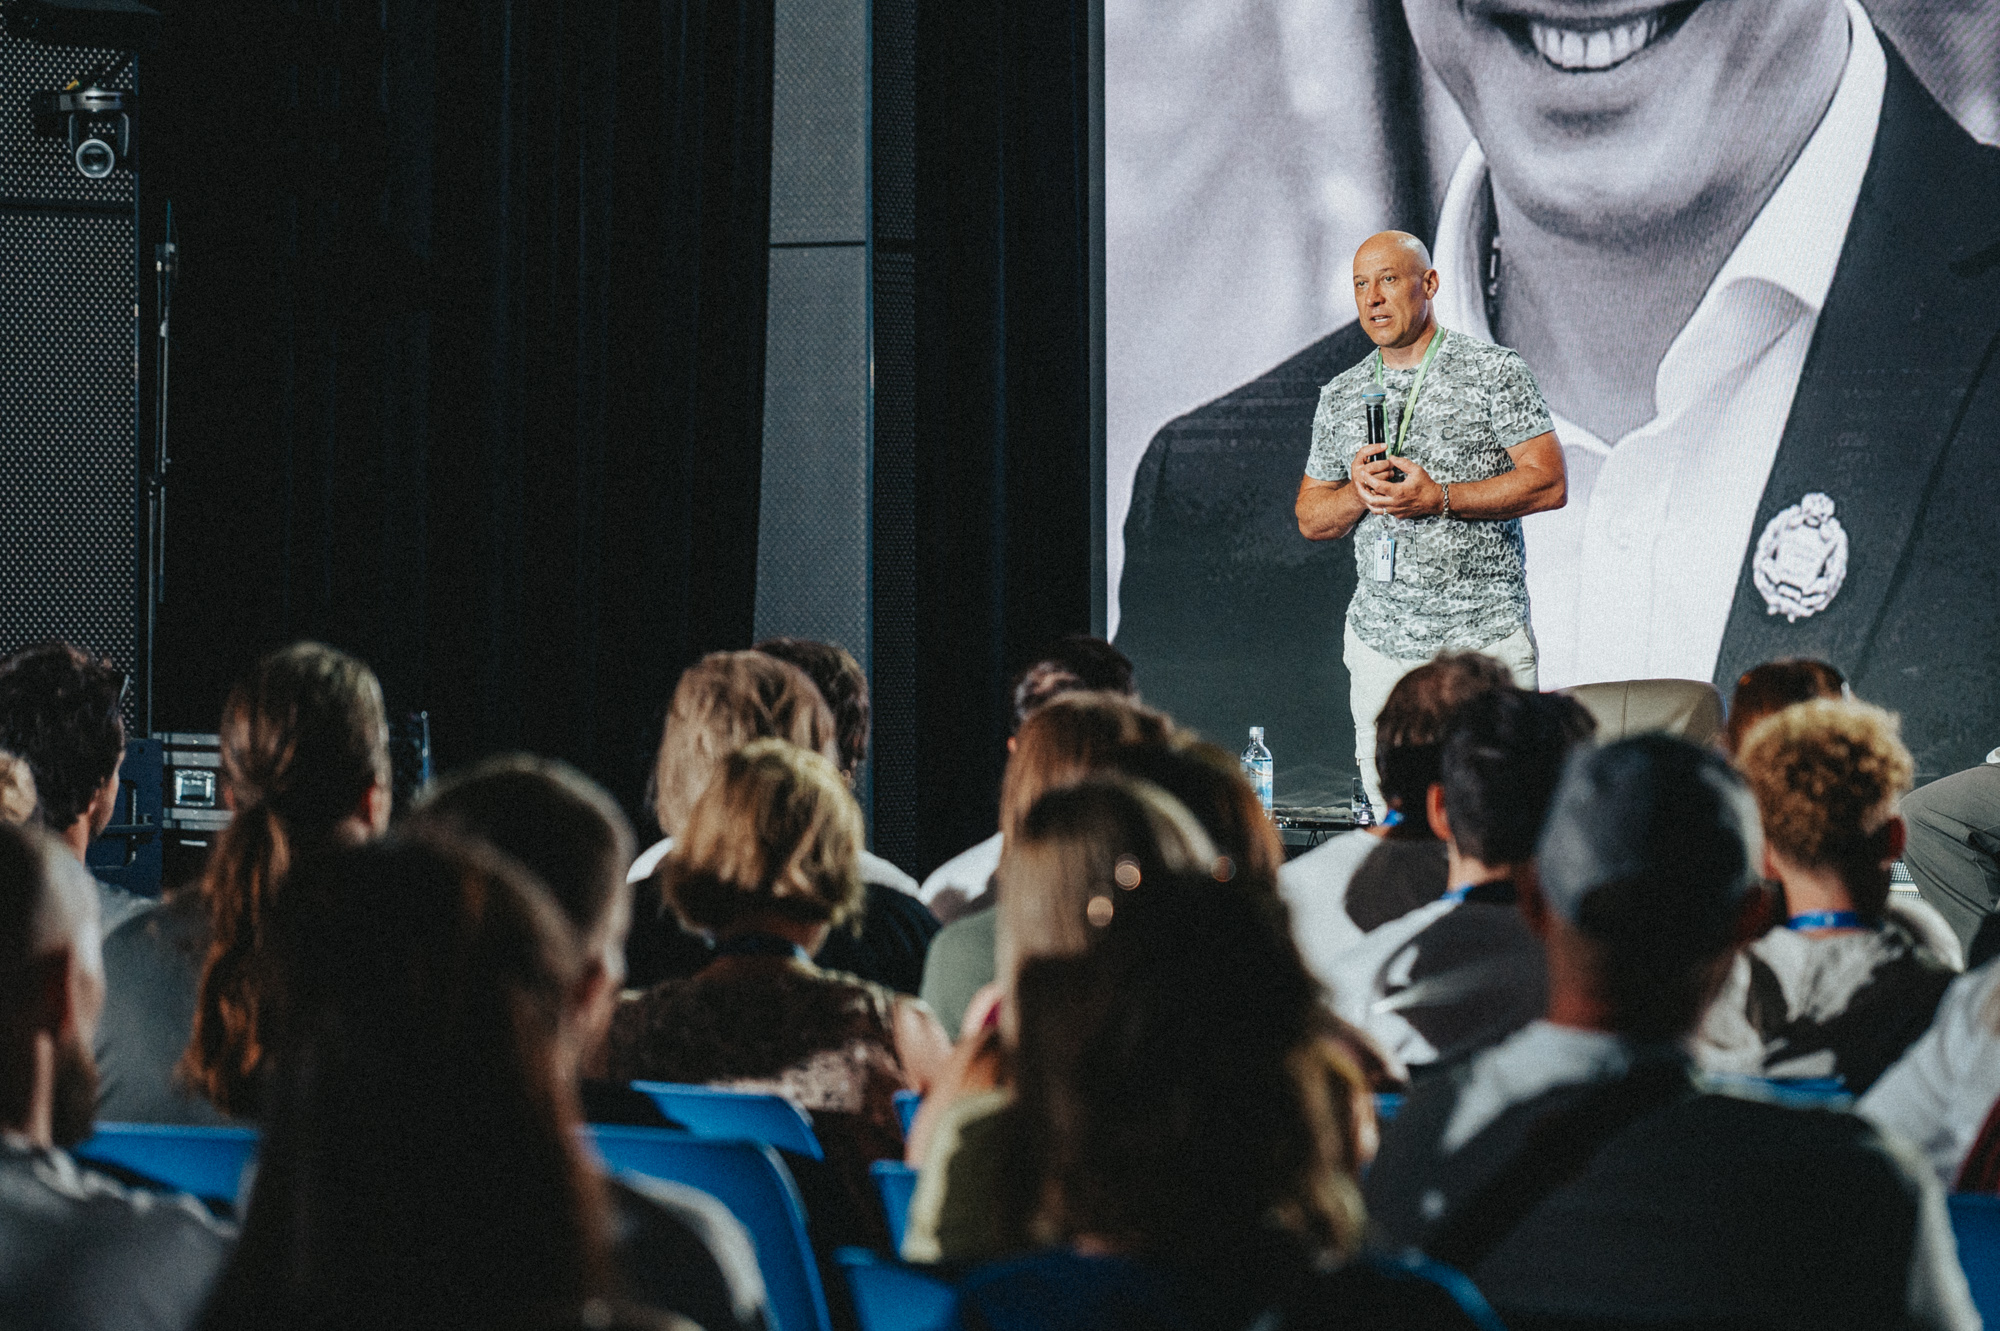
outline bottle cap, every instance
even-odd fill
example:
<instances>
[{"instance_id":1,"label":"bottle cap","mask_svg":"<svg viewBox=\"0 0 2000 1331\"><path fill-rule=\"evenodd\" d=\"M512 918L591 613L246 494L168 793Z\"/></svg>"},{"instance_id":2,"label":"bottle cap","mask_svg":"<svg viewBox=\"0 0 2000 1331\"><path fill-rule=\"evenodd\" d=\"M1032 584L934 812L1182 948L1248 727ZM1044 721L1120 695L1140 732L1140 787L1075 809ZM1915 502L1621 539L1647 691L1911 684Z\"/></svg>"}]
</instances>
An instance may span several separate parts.
<instances>
[{"instance_id":1,"label":"bottle cap","mask_svg":"<svg viewBox=\"0 0 2000 1331\"><path fill-rule=\"evenodd\" d=\"M1260 726L1250 726L1249 731L1250 737L1255 740L1261 740L1264 735L1264 727Z\"/></svg>"}]
</instances>

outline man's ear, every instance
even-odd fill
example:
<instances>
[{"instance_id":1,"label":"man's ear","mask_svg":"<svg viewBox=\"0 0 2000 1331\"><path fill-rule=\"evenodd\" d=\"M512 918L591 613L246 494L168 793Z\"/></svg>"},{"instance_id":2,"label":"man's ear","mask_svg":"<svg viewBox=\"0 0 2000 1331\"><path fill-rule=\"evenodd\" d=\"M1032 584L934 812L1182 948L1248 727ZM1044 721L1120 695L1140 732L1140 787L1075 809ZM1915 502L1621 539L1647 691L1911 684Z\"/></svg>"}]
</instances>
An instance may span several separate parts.
<instances>
[{"instance_id":1,"label":"man's ear","mask_svg":"<svg viewBox=\"0 0 2000 1331\"><path fill-rule=\"evenodd\" d=\"M1441 279L1436 269L1427 269L1424 274L1422 280L1422 288L1426 298L1434 298L1440 288Z\"/></svg>"},{"instance_id":2,"label":"man's ear","mask_svg":"<svg viewBox=\"0 0 2000 1331\"><path fill-rule=\"evenodd\" d=\"M1733 943L1735 947L1741 947L1761 937L1771 930L1777 919L1778 909L1776 890L1767 883L1759 882L1747 892L1738 908L1734 931Z\"/></svg>"},{"instance_id":3,"label":"man's ear","mask_svg":"<svg viewBox=\"0 0 2000 1331\"><path fill-rule=\"evenodd\" d=\"M1516 903L1530 932L1538 939L1546 943L1553 926L1553 918L1540 886L1538 875L1526 874L1516 876L1515 887Z\"/></svg>"},{"instance_id":4,"label":"man's ear","mask_svg":"<svg viewBox=\"0 0 2000 1331\"><path fill-rule=\"evenodd\" d=\"M388 783L378 781L371 784L360 799L351 816L369 829L371 835L379 836L387 830L392 812L393 792Z\"/></svg>"},{"instance_id":5,"label":"man's ear","mask_svg":"<svg viewBox=\"0 0 2000 1331\"><path fill-rule=\"evenodd\" d=\"M1892 860L1901 858L1907 846L1907 825L1900 815L1892 815L1884 826L1887 857Z\"/></svg>"},{"instance_id":6,"label":"man's ear","mask_svg":"<svg viewBox=\"0 0 2000 1331\"><path fill-rule=\"evenodd\" d=\"M1427 789L1425 799L1425 809L1428 825L1433 834L1448 844L1451 840L1451 833L1441 783L1431 783Z\"/></svg>"},{"instance_id":7,"label":"man's ear","mask_svg":"<svg viewBox=\"0 0 2000 1331\"><path fill-rule=\"evenodd\" d=\"M110 776L93 792L91 800L84 813L92 837L96 837L111 822L120 788L119 773L115 768Z\"/></svg>"}]
</instances>

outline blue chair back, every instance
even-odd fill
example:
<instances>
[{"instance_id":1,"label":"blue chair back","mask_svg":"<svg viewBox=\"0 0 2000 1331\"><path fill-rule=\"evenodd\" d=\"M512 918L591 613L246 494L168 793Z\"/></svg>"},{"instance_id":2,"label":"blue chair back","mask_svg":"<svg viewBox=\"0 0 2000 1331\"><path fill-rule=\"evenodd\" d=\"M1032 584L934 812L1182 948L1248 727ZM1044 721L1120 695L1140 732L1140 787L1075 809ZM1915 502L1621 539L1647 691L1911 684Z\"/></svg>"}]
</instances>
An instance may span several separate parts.
<instances>
[{"instance_id":1,"label":"blue chair back","mask_svg":"<svg viewBox=\"0 0 2000 1331\"><path fill-rule=\"evenodd\" d=\"M114 1123L98 1123L93 1135L72 1152L78 1159L132 1170L161 1184L206 1199L233 1203L237 1198L242 1175L257 1153L259 1134L251 1128Z\"/></svg>"},{"instance_id":2,"label":"blue chair back","mask_svg":"<svg viewBox=\"0 0 2000 1331\"><path fill-rule=\"evenodd\" d=\"M1771 1078L1734 1074L1705 1074L1705 1080L1719 1089L1739 1091L1749 1097L1768 1101L1792 1108L1845 1110L1852 1107L1855 1097L1846 1087L1842 1077L1804 1078Z\"/></svg>"},{"instance_id":3,"label":"blue chair back","mask_svg":"<svg viewBox=\"0 0 2000 1331\"><path fill-rule=\"evenodd\" d=\"M775 1331L829 1331L830 1323L824 1292L807 1235L804 1206L791 1175L769 1145L760 1142L714 1140L664 1129L594 1126L586 1131L607 1167L683 1184L712 1195L730 1210L747 1229L755 1246Z\"/></svg>"},{"instance_id":4,"label":"blue chair back","mask_svg":"<svg viewBox=\"0 0 2000 1331\"><path fill-rule=\"evenodd\" d=\"M870 1171L883 1205L891 1238L896 1250L900 1253L907 1226L909 1208L917 1183L918 1171L899 1161L879 1160L870 1164Z\"/></svg>"},{"instance_id":5,"label":"blue chair back","mask_svg":"<svg viewBox=\"0 0 2000 1331\"><path fill-rule=\"evenodd\" d=\"M952 1286L915 1268L888 1259L866 1249L849 1247L840 1249L836 1255L844 1271L861 1331L941 1331L950 1326L955 1297Z\"/></svg>"},{"instance_id":6,"label":"blue chair back","mask_svg":"<svg viewBox=\"0 0 2000 1331\"><path fill-rule=\"evenodd\" d=\"M922 1093L912 1090L894 1092L893 1101L900 1127L906 1138L909 1134L922 1101Z\"/></svg>"},{"instance_id":7,"label":"blue chair back","mask_svg":"<svg viewBox=\"0 0 2000 1331\"><path fill-rule=\"evenodd\" d=\"M1374 1095L1375 1109L1378 1122L1384 1126L1394 1122L1401 1110L1405 1097L1402 1093L1385 1092Z\"/></svg>"},{"instance_id":8,"label":"blue chair back","mask_svg":"<svg viewBox=\"0 0 2000 1331\"><path fill-rule=\"evenodd\" d=\"M1959 1259L1967 1279L1973 1301L1985 1325L2000 1328L2000 1197L1988 1195L1954 1194L1947 1198Z\"/></svg>"},{"instance_id":9,"label":"blue chair back","mask_svg":"<svg viewBox=\"0 0 2000 1331\"><path fill-rule=\"evenodd\" d=\"M778 1094L733 1091L705 1086L635 1080L631 1088L651 1098L662 1113L701 1137L759 1142L817 1160L825 1158L809 1118L794 1102Z\"/></svg>"}]
</instances>

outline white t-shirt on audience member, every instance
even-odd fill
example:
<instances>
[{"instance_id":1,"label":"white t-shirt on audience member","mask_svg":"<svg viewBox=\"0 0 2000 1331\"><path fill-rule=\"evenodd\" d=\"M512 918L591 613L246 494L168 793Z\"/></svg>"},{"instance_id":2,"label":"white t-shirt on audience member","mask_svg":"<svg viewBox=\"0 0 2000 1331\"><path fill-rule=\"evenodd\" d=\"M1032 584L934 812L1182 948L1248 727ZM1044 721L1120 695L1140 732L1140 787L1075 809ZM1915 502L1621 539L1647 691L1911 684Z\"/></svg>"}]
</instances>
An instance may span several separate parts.
<instances>
[{"instance_id":1,"label":"white t-shirt on audience member","mask_svg":"<svg viewBox=\"0 0 2000 1331\"><path fill-rule=\"evenodd\" d=\"M1938 1006L1932 1025L1856 1104L1856 1112L1919 1148L1945 1187L1950 1188L1995 1103L2000 1101L2000 958L1955 980Z\"/></svg>"},{"instance_id":2,"label":"white t-shirt on audience member","mask_svg":"<svg viewBox=\"0 0 2000 1331\"><path fill-rule=\"evenodd\" d=\"M926 878L917 892L919 899L932 910L946 924L968 913L968 908L982 898L1000 862L1004 834L996 833L946 861Z\"/></svg>"}]
</instances>

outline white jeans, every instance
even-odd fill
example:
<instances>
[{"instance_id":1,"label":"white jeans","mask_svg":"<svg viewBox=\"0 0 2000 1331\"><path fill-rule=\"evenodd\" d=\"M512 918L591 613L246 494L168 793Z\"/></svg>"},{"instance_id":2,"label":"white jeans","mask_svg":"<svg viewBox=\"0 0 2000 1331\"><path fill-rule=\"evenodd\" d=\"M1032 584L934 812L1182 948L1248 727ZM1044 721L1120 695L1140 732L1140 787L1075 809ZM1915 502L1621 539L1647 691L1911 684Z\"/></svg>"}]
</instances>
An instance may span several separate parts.
<instances>
[{"instance_id":1,"label":"white jeans","mask_svg":"<svg viewBox=\"0 0 2000 1331\"><path fill-rule=\"evenodd\" d=\"M1345 629L1343 658L1350 676L1350 697L1355 729L1355 754L1360 775L1378 817L1385 811L1375 762L1377 718L1394 687L1403 676L1427 661L1392 658L1361 642L1350 625ZM1537 689L1537 653L1532 631L1524 625L1506 638L1479 650L1505 664L1519 688ZM1421 816L1420 811L1408 811L1414 816Z\"/></svg>"}]
</instances>

